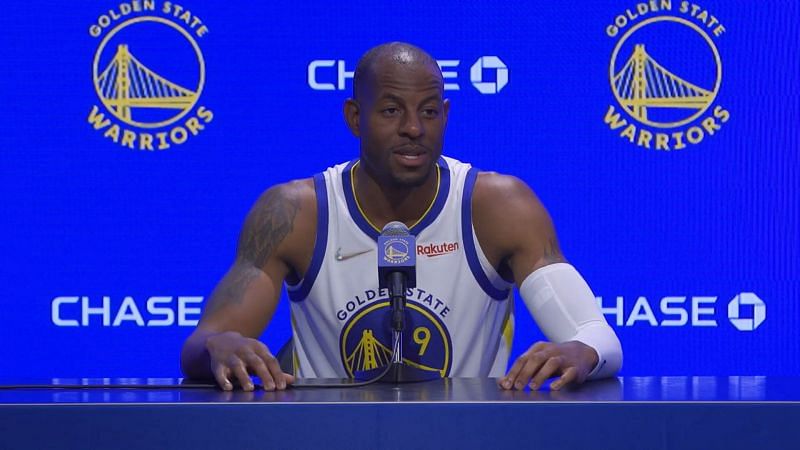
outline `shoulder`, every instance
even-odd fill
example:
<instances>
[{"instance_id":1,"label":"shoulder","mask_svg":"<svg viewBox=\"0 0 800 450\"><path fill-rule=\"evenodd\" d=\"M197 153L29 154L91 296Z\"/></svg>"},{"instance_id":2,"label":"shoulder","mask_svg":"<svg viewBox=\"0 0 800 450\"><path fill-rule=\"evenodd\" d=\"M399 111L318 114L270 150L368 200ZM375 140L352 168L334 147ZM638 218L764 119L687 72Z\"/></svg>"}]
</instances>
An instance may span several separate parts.
<instances>
[{"instance_id":1,"label":"shoulder","mask_svg":"<svg viewBox=\"0 0 800 450\"><path fill-rule=\"evenodd\" d=\"M264 191L257 200L250 211L245 225L253 225L264 228L260 225L269 225L263 221L267 220L274 225L278 225L284 222L294 222L298 217L302 218L315 211L316 195L312 178L306 178L287 182L275 185Z\"/></svg>"},{"instance_id":2,"label":"shoulder","mask_svg":"<svg viewBox=\"0 0 800 450\"><path fill-rule=\"evenodd\" d=\"M314 202L316 197L314 189L314 183L312 178L305 178L290 181L274 185L262 192L253 208L253 210L267 208L276 203L286 203L299 206L308 202Z\"/></svg>"},{"instance_id":3,"label":"shoulder","mask_svg":"<svg viewBox=\"0 0 800 450\"><path fill-rule=\"evenodd\" d=\"M244 255L258 264L263 264L266 255L274 255L292 258L292 256L304 252L309 236L314 236L316 225L316 195L312 178L305 178L274 185L262 193L249 212L245 221L240 238L240 249Z\"/></svg>"},{"instance_id":4,"label":"shoulder","mask_svg":"<svg viewBox=\"0 0 800 450\"><path fill-rule=\"evenodd\" d=\"M531 269L545 263L543 258L557 250L557 244L553 224L545 207L528 185L517 177L491 172L480 172L477 177L472 198L472 219L475 232L482 249L492 265L496 268L508 279L513 278L519 282Z\"/></svg>"},{"instance_id":5,"label":"shoulder","mask_svg":"<svg viewBox=\"0 0 800 450\"><path fill-rule=\"evenodd\" d=\"M527 223L536 222L544 220L549 221L549 216L543 204L528 185L523 181L515 176L491 172L480 172L477 176L472 198L473 215L493 222L501 220L505 222L506 218L518 219Z\"/></svg>"}]
</instances>

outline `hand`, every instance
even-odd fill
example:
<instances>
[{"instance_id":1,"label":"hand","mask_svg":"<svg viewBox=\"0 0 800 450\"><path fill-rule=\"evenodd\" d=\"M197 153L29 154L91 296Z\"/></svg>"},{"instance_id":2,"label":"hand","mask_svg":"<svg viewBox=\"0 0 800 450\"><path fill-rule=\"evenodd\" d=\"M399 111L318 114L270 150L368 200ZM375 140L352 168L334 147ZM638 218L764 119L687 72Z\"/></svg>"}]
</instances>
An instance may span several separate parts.
<instances>
[{"instance_id":1,"label":"hand","mask_svg":"<svg viewBox=\"0 0 800 450\"><path fill-rule=\"evenodd\" d=\"M277 360L263 343L255 339L243 337L239 332L226 332L209 336L206 341L206 346L210 359L211 370L217 382L223 390L229 391L234 388L230 378L235 377L245 391L251 391L255 388L249 376L251 372L260 378L265 390L271 391L277 389L282 390L294 381L294 376L283 373Z\"/></svg>"},{"instance_id":2,"label":"hand","mask_svg":"<svg viewBox=\"0 0 800 450\"><path fill-rule=\"evenodd\" d=\"M537 342L532 346L516 360L506 376L498 379L498 385L503 389L523 389L529 382L531 389L537 389L542 386L547 379L560 375L559 379L550 384L550 388L556 391L569 384L580 384L584 382L587 376L596 365L598 361L598 355L594 349L578 341L571 341L559 344L547 342Z\"/></svg>"}]
</instances>

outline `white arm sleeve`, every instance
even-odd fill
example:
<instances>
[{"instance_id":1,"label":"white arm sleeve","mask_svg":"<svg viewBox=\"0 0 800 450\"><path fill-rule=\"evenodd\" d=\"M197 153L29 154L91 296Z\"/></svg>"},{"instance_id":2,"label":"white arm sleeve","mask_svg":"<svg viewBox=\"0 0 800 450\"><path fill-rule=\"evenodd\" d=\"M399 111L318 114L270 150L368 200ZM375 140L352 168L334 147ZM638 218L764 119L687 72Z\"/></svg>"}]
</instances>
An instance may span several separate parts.
<instances>
[{"instance_id":1,"label":"white arm sleeve","mask_svg":"<svg viewBox=\"0 0 800 450\"><path fill-rule=\"evenodd\" d=\"M567 263L556 263L538 269L525 278L519 289L521 296L540 329L550 341L558 343L570 341L579 341L593 348L598 354L598 364L589 374L588 379L604 378L615 375L622 365L622 349L618 338L603 316L592 292L585 280L573 266Z\"/></svg>"}]
</instances>

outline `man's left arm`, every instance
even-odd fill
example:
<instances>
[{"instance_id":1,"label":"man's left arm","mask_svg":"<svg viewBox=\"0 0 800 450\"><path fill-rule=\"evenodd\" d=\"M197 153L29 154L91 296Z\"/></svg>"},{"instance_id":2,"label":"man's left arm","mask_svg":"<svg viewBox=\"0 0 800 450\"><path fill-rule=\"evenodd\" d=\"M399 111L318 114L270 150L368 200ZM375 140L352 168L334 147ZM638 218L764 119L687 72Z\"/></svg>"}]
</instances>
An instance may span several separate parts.
<instances>
[{"instance_id":1,"label":"man's left arm","mask_svg":"<svg viewBox=\"0 0 800 450\"><path fill-rule=\"evenodd\" d=\"M550 389L558 389L569 384L579 384L589 379L613 376L619 370L622 360L621 346L615 333L605 320L588 285L575 268L568 263L561 253L553 224L544 206L525 183L515 177L487 172L478 175L473 196L473 221L478 239L487 257L505 278L514 280L526 305L549 342L537 342L519 357L505 376L497 380L500 387L507 389L520 389L529 384L533 390L541 387L547 379L557 376Z\"/></svg>"}]
</instances>

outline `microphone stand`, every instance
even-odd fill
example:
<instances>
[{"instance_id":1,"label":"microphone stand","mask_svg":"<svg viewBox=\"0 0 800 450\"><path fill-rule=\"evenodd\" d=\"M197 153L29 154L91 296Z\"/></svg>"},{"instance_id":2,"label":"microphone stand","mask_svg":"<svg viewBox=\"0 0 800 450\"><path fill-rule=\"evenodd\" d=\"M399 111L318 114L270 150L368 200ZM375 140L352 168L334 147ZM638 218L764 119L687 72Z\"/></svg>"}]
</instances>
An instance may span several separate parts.
<instances>
[{"instance_id":1,"label":"microphone stand","mask_svg":"<svg viewBox=\"0 0 800 450\"><path fill-rule=\"evenodd\" d=\"M362 378L369 379L376 376L384 370L387 370L378 380L378 382L391 383L403 383L416 382L440 379L440 375L437 371L423 370L405 363L402 358L402 344L405 321L406 287L404 275L398 272L390 273L390 297L392 320L392 337L393 357L388 370L384 367L356 373L356 378Z\"/></svg>"},{"instance_id":2,"label":"microphone stand","mask_svg":"<svg viewBox=\"0 0 800 450\"><path fill-rule=\"evenodd\" d=\"M405 307L406 299L405 295L406 289L405 277L400 272L395 272L390 275L391 297L392 322L393 352L393 357L392 364L402 364L402 341L405 318Z\"/></svg>"}]
</instances>

